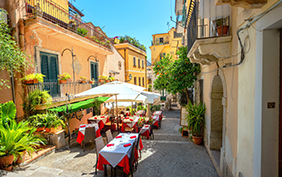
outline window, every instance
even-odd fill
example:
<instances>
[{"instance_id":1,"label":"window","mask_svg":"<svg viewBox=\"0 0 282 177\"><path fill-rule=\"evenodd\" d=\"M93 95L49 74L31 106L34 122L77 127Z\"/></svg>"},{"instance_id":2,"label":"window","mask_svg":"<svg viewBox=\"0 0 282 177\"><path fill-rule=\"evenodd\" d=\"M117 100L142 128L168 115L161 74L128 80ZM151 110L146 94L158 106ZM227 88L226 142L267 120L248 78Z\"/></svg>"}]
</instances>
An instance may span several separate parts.
<instances>
[{"instance_id":1,"label":"window","mask_svg":"<svg viewBox=\"0 0 282 177\"><path fill-rule=\"evenodd\" d=\"M137 85L137 80L135 76L134 79L134 85Z\"/></svg>"},{"instance_id":2,"label":"window","mask_svg":"<svg viewBox=\"0 0 282 177\"><path fill-rule=\"evenodd\" d=\"M144 76L142 79L142 84L144 87Z\"/></svg>"},{"instance_id":3,"label":"window","mask_svg":"<svg viewBox=\"0 0 282 177\"><path fill-rule=\"evenodd\" d=\"M138 67L140 67L140 58L138 58Z\"/></svg>"},{"instance_id":4,"label":"window","mask_svg":"<svg viewBox=\"0 0 282 177\"><path fill-rule=\"evenodd\" d=\"M142 68L144 68L144 60L142 60Z\"/></svg>"},{"instance_id":5,"label":"window","mask_svg":"<svg viewBox=\"0 0 282 177\"><path fill-rule=\"evenodd\" d=\"M136 66L136 59L137 58L133 57L133 66Z\"/></svg>"},{"instance_id":6,"label":"window","mask_svg":"<svg viewBox=\"0 0 282 177\"><path fill-rule=\"evenodd\" d=\"M162 42L163 44L163 38L159 38L160 45Z\"/></svg>"},{"instance_id":7,"label":"window","mask_svg":"<svg viewBox=\"0 0 282 177\"><path fill-rule=\"evenodd\" d=\"M141 86L141 78L139 76L139 86Z\"/></svg>"}]
</instances>

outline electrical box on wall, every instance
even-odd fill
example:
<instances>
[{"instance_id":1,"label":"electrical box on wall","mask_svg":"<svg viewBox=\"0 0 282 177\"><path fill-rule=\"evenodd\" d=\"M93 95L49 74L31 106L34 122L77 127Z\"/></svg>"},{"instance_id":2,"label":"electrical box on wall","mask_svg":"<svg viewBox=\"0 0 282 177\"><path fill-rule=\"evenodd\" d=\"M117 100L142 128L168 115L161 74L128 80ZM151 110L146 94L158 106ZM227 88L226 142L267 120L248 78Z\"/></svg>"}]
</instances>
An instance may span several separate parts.
<instances>
[{"instance_id":1,"label":"electrical box on wall","mask_svg":"<svg viewBox=\"0 0 282 177\"><path fill-rule=\"evenodd\" d=\"M7 20L8 16L7 18L8 14L7 11L1 8L0 9L0 21L5 21L3 22L7 23Z\"/></svg>"}]
</instances>

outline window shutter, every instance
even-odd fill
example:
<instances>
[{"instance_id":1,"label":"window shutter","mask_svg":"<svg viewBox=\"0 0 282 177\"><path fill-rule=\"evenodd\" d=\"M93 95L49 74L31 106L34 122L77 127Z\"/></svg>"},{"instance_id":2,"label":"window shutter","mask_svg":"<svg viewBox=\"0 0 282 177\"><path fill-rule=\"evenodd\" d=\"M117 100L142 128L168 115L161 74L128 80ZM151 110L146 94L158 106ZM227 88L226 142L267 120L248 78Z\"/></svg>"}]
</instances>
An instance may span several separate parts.
<instances>
[{"instance_id":1,"label":"window shutter","mask_svg":"<svg viewBox=\"0 0 282 177\"><path fill-rule=\"evenodd\" d=\"M50 72L49 79L51 81L56 82L57 80L58 74L58 70L57 57L55 56L51 56L50 58L50 62L49 67L50 65L49 74Z\"/></svg>"},{"instance_id":2,"label":"window shutter","mask_svg":"<svg viewBox=\"0 0 282 177\"><path fill-rule=\"evenodd\" d=\"M48 60L48 56L43 54L41 54L41 73L46 76L44 79L46 81L50 80L49 79L49 73Z\"/></svg>"}]
</instances>

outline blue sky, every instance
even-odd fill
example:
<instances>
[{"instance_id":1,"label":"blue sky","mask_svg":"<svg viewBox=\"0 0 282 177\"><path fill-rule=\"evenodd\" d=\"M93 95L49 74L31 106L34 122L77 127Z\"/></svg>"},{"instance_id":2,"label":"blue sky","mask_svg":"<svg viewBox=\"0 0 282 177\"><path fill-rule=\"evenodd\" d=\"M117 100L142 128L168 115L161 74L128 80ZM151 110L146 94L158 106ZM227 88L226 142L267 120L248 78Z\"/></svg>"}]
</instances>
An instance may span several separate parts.
<instances>
[{"instance_id":1,"label":"blue sky","mask_svg":"<svg viewBox=\"0 0 282 177\"><path fill-rule=\"evenodd\" d=\"M147 49L147 54L149 62L151 59L151 53L149 48L151 44L152 34L160 33L164 33L168 31L168 27L167 22L169 22L169 28L175 27L175 23L170 20L170 16L172 16L174 21L175 19L174 8L175 0L101 0L75 0L77 1L72 3L80 10L84 13L85 17L82 19L87 22L90 21L96 26L104 27L103 30L109 37L124 35L128 35L137 39L140 43L145 45Z\"/></svg>"}]
</instances>

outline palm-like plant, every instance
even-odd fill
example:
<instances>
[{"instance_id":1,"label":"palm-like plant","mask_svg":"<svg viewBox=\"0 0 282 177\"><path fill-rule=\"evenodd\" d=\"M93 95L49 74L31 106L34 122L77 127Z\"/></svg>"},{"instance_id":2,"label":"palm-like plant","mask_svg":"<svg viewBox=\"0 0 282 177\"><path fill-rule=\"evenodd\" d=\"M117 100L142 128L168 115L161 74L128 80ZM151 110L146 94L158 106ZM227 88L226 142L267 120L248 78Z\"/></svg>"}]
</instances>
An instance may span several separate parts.
<instances>
[{"instance_id":1,"label":"palm-like plant","mask_svg":"<svg viewBox=\"0 0 282 177\"><path fill-rule=\"evenodd\" d=\"M188 129L191 130L192 134L198 137L202 135L202 131L205 126L205 120L204 116L206 109L205 105L200 103L198 104L195 103L194 105L190 102L189 102L186 109L188 113L186 116L186 119L188 123Z\"/></svg>"},{"instance_id":2,"label":"palm-like plant","mask_svg":"<svg viewBox=\"0 0 282 177\"><path fill-rule=\"evenodd\" d=\"M7 123L2 120L2 125L0 125L0 156L12 155L14 156L14 160L19 156L21 155L21 152L25 150L31 155L36 150L33 148L40 146L40 144L45 144L45 139L40 137L33 134L36 130L37 129L33 127L29 127L27 122L22 122L18 123L14 120L12 120L8 123Z\"/></svg>"}]
</instances>

